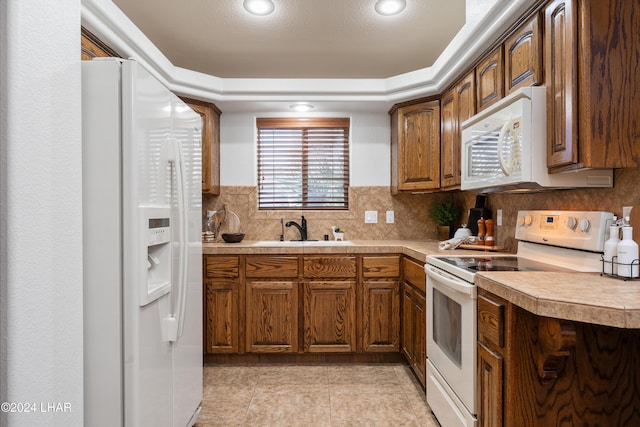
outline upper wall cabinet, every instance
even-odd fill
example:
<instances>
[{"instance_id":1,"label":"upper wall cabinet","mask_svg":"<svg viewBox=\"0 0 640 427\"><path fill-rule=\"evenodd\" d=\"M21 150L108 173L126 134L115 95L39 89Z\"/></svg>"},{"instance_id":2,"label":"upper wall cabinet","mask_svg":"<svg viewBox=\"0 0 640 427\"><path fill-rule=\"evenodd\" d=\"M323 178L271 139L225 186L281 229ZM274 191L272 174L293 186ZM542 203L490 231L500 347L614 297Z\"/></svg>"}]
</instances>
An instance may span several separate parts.
<instances>
[{"instance_id":1,"label":"upper wall cabinet","mask_svg":"<svg viewBox=\"0 0 640 427\"><path fill-rule=\"evenodd\" d=\"M459 188L461 181L461 123L473 116L476 110L475 91L475 74L471 72L446 93L441 99L441 189L451 190Z\"/></svg>"},{"instance_id":2,"label":"upper wall cabinet","mask_svg":"<svg viewBox=\"0 0 640 427\"><path fill-rule=\"evenodd\" d=\"M501 44L489 54L485 59L480 62L476 68L477 96L477 111L481 111L496 102L504 96L504 72L503 47Z\"/></svg>"},{"instance_id":3,"label":"upper wall cabinet","mask_svg":"<svg viewBox=\"0 0 640 427\"><path fill-rule=\"evenodd\" d=\"M401 191L417 192L434 190L440 187L440 102L436 100L398 107L391 114L391 193L395 194Z\"/></svg>"},{"instance_id":4,"label":"upper wall cabinet","mask_svg":"<svg viewBox=\"0 0 640 427\"><path fill-rule=\"evenodd\" d=\"M637 86L640 81L640 38L635 30L640 28L640 14L637 9L637 2L625 0L554 0L545 5L544 56L547 99L548 165L552 173L581 168L616 168L640 166L640 91Z\"/></svg>"},{"instance_id":5,"label":"upper wall cabinet","mask_svg":"<svg viewBox=\"0 0 640 427\"><path fill-rule=\"evenodd\" d=\"M213 104L186 98L182 98L192 109L202 117L202 194L219 195L220 191L220 110Z\"/></svg>"},{"instance_id":6,"label":"upper wall cabinet","mask_svg":"<svg viewBox=\"0 0 640 427\"><path fill-rule=\"evenodd\" d=\"M542 40L541 21L536 13L525 23L521 26L504 42L505 80L505 96L522 87L542 84Z\"/></svg>"}]
</instances>

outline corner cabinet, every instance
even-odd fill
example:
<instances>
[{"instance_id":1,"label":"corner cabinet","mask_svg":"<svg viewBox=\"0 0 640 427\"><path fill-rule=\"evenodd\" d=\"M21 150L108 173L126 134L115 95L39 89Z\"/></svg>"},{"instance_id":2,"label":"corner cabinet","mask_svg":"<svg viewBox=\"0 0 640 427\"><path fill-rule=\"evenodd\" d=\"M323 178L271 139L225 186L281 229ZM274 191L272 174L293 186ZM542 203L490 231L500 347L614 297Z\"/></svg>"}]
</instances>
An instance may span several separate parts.
<instances>
[{"instance_id":1,"label":"corner cabinet","mask_svg":"<svg viewBox=\"0 0 640 427\"><path fill-rule=\"evenodd\" d=\"M197 113L201 116L202 120L202 194L220 195L220 120L221 112L214 104L187 98L180 98L186 103Z\"/></svg>"},{"instance_id":2,"label":"corner cabinet","mask_svg":"<svg viewBox=\"0 0 640 427\"><path fill-rule=\"evenodd\" d=\"M640 78L640 38L632 29L640 28L640 16L637 12L637 2L625 0L552 0L544 8L544 56L547 97L548 166L551 173L583 168L619 168L640 166L640 138L637 130L640 119L640 92L636 89Z\"/></svg>"},{"instance_id":3,"label":"corner cabinet","mask_svg":"<svg viewBox=\"0 0 640 427\"><path fill-rule=\"evenodd\" d=\"M440 187L440 105L438 99L399 107L391 111L391 191L393 195L399 192L418 192L436 190Z\"/></svg>"}]
</instances>

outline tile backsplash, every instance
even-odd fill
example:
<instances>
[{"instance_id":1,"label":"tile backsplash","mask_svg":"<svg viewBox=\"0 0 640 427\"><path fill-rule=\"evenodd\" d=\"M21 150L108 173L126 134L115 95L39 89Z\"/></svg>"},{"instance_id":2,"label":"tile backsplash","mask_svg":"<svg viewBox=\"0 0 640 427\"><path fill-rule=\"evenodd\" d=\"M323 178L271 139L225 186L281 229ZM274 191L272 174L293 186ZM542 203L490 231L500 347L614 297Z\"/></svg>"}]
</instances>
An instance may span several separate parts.
<instances>
[{"instance_id":1,"label":"tile backsplash","mask_svg":"<svg viewBox=\"0 0 640 427\"><path fill-rule=\"evenodd\" d=\"M349 210L341 211L265 210L257 210L257 187L247 186L222 186L220 196L203 196L203 214L208 210L219 210L225 203L228 209L236 213L240 217L241 232L246 233L246 240L278 240L282 231L281 218L286 222L292 220L299 223L303 214L308 221L308 238L322 240L326 233L332 240L331 225L345 230L345 240L355 240L408 239L417 240L436 239L437 224L429 218L428 213L431 206L444 200L451 200L454 196L450 193L391 195L389 187L385 186L359 187L349 187ZM378 224L364 224L365 211L374 210L378 212ZM285 228L285 240L300 239L299 232L293 227ZM386 224L386 213L389 209L394 211L394 224Z\"/></svg>"},{"instance_id":2,"label":"tile backsplash","mask_svg":"<svg viewBox=\"0 0 640 427\"><path fill-rule=\"evenodd\" d=\"M403 194L392 196L387 186L350 187L348 211L322 211L280 210L261 211L257 209L257 186L222 186L220 196L203 196L203 212L220 209L224 204L239 216L241 231L245 233L247 240L278 240L281 233L281 218L286 222L292 220L298 222L303 214L308 221L309 239L323 239L324 234L331 234L331 225L345 230L345 240L407 239L414 240L436 239L437 234L437 224L429 218L428 213L432 205L447 200L452 200L461 207L463 212L457 226L467 221L468 211L475 203L475 193L458 191L427 194ZM536 193L510 194L492 194L487 196L487 206L495 216L497 209L503 209L503 225L496 228L496 244L507 247L511 251L516 251L516 242L514 238L517 211L523 209L594 210L611 211L620 217L622 206L640 205L640 169L621 169L615 171L613 189L556 190ZM378 224L365 224L364 217L367 210L378 211ZM285 240L299 239L299 232L293 227L285 229ZM386 224L385 218L387 210L394 210L395 224Z\"/></svg>"}]
</instances>

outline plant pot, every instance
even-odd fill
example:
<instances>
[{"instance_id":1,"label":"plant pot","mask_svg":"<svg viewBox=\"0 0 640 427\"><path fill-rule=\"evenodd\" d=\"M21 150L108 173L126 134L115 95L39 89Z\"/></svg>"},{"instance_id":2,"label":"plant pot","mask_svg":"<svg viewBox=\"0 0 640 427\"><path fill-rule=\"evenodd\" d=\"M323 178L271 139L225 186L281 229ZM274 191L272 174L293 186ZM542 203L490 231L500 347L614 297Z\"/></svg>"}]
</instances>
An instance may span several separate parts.
<instances>
[{"instance_id":1,"label":"plant pot","mask_svg":"<svg viewBox=\"0 0 640 427\"><path fill-rule=\"evenodd\" d=\"M450 226L438 226L437 229L437 236L438 240L442 241L447 240L450 238Z\"/></svg>"}]
</instances>

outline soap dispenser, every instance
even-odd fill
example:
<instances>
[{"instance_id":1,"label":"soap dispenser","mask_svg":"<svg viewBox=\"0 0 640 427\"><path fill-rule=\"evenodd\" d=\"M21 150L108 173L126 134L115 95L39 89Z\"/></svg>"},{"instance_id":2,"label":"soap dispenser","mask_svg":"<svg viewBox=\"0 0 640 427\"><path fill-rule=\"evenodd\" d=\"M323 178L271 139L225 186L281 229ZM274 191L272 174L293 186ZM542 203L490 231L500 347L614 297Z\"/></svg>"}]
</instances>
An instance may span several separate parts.
<instances>
[{"instance_id":1,"label":"soap dispenser","mask_svg":"<svg viewBox=\"0 0 640 427\"><path fill-rule=\"evenodd\" d=\"M639 277L639 270L638 259L639 253L638 244L633 239L633 227L630 226L629 221L629 217L625 217L622 229L622 240L617 244L618 270L617 274L622 277L631 278Z\"/></svg>"},{"instance_id":2,"label":"soap dispenser","mask_svg":"<svg viewBox=\"0 0 640 427\"><path fill-rule=\"evenodd\" d=\"M612 224L610 227L610 235L609 239L605 242L604 247L604 261L603 271L605 274L609 274L614 275L618 274L617 263L618 262L617 255L617 248L620 241L619 235L620 231L620 227L617 222L617 219L614 215Z\"/></svg>"}]
</instances>

